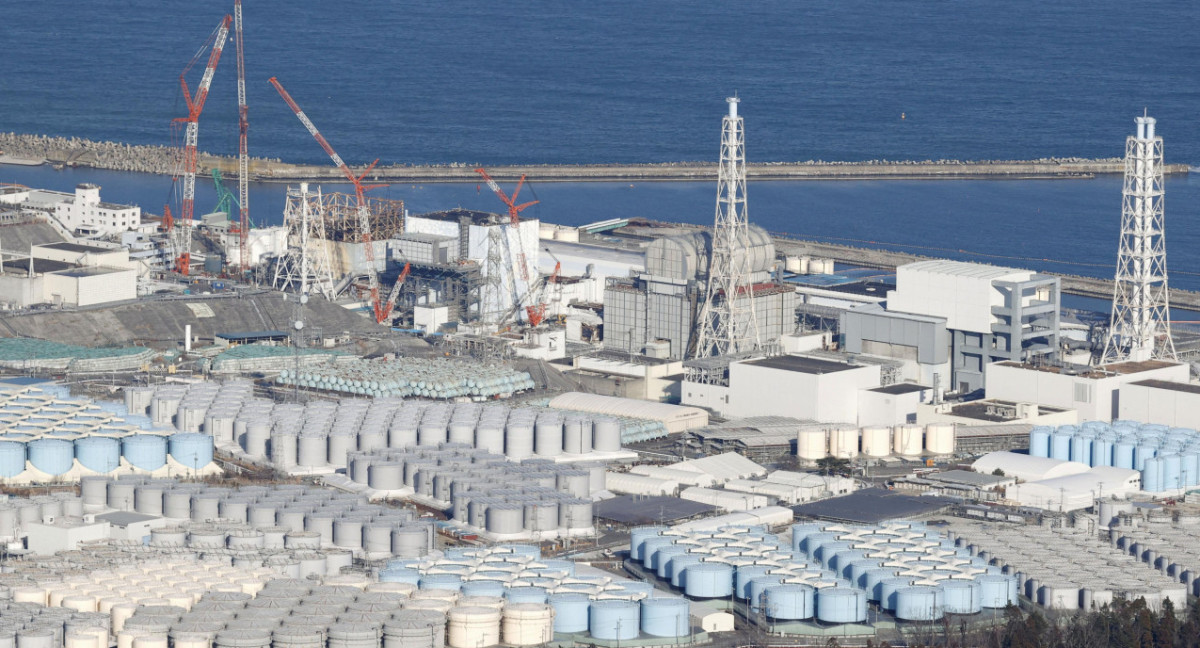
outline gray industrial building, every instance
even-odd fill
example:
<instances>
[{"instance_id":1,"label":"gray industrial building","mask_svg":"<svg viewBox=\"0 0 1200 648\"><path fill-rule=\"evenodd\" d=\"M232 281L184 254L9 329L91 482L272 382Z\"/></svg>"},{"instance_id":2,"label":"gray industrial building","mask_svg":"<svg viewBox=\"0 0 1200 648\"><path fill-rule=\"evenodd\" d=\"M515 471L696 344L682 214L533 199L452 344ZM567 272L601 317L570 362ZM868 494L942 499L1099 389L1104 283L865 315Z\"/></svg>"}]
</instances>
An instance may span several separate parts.
<instances>
[{"instance_id":1,"label":"gray industrial building","mask_svg":"<svg viewBox=\"0 0 1200 648\"><path fill-rule=\"evenodd\" d=\"M711 245L709 232L696 232L656 239L645 248L645 272L622 278L609 277L604 291L604 347L609 350L673 359L685 359L693 351L696 321L704 301L709 252ZM748 293L738 296L740 300L753 299L755 316L760 340L767 345L794 330L796 301L794 289L774 282L770 272L775 260L774 244L766 230L750 225L744 250L751 260L753 296Z\"/></svg>"}]
</instances>

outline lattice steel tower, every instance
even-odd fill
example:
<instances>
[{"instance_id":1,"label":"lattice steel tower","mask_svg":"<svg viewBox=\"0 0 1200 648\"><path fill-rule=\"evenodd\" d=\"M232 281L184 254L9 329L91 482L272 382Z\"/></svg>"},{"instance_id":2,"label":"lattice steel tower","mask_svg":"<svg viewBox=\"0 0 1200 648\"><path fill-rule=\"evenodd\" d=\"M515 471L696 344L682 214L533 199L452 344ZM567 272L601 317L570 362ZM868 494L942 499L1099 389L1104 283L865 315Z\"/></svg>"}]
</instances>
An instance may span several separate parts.
<instances>
[{"instance_id":1,"label":"lattice steel tower","mask_svg":"<svg viewBox=\"0 0 1200 648\"><path fill-rule=\"evenodd\" d=\"M1163 140L1155 134L1156 119L1144 115L1135 119L1138 133L1127 138L1125 162L1121 232L1110 327L1102 360L1106 363L1125 360L1176 359L1169 323L1168 283L1164 235L1163 184Z\"/></svg>"},{"instance_id":2,"label":"lattice steel tower","mask_svg":"<svg viewBox=\"0 0 1200 648\"><path fill-rule=\"evenodd\" d=\"M709 262L707 292L700 318L696 356L701 358L752 351L760 346L759 333L755 315L750 260L746 247L749 240L746 207L746 176L744 138L744 122L737 112L739 98L727 98L729 111L723 122L715 220L712 232L712 249Z\"/></svg>"}]
</instances>

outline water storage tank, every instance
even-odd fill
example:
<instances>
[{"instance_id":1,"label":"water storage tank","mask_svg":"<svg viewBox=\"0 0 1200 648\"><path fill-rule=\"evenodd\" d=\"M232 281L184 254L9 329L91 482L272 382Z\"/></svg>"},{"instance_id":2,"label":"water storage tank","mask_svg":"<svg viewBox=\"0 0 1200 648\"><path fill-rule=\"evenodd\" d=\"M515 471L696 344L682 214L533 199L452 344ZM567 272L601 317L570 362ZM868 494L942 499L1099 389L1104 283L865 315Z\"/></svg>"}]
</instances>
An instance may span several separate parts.
<instances>
[{"instance_id":1,"label":"water storage tank","mask_svg":"<svg viewBox=\"0 0 1200 648\"><path fill-rule=\"evenodd\" d=\"M815 588L809 585L801 584L786 584L769 587L765 589L765 612L767 617L778 620L804 620L812 618L815 612Z\"/></svg>"},{"instance_id":2,"label":"water storage tank","mask_svg":"<svg viewBox=\"0 0 1200 648\"><path fill-rule=\"evenodd\" d=\"M975 578L981 587L980 602L982 607L992 609L1003 608L1010 604L1016 604L1018 600L1018 587L1017 578L1011 575L989 574L984 574Z\"/></svg>"},{"instance_id":3,"label":"water storage tank","mask_svg":"<svg viewBox=\"0 0 1200 648\"><path fill-rule=\"evenodd\" d=\"M589 626L591 636L596 639L610 641L626 641L638 637L640 625L640 606L637 602L620 600L598 600L591 603L589 607Z\"/></svg>"},{"instance_id":4,"label":"water storage tank","mask_svg":"<svg viewBox=\"0 0 1200 648\"><path fill-rule=\"evenodd\" d=\"M590 597L585 593L565 592L550 596L548 601L555 613L553 630L557 633L572 633L587 632L589 624Z\"/></svg>"},{"instance_id":5,"label":"water storage tank","mask_svg":"<svg viewBox=\"0 0 1200 648\"><path fill-rule=\"evenodd\" d=\"M14 477L24 471L26 467L26 445L22 443L10 441L0 441L0 477L7 478Z\"/></svg>"},{"instance_id":6,"label":"water storage tank","mask_svg":"<svg viewBox=\"0 0 1200 648\"><path fill-rule=\"evenodd\" d=\"M515 421L510 419L506 425L505 436L505 455L511 460L521 460L532 456L534 452L534 424L527 421Z\"/></svg>"},{"instance_id":7,"label":"water storage tank","mask_svg":"<svg viewBox=\"0 0 1200 648\"><path fill-rule=\"evenodd\" d=\"M952 614L974 614L980 612L982 607L981 600L982 588L979 582L962 579L947 579L938 584L942 591L942 600L945 612Z\"/></svg>"},{"instance_id":8,"label":"water storage tank","mask_svg":"<svg viewBox=\"0 0 1200 648\"><path fill-rule=\"evenodd\" d=\"M811 461L817 461L827 456L827 439L825 430L817 428L803 428L798 432L797 441L797 454L800 459Z\"/></svg>"},{"instance_id":9,"label":"water storage tank","mask_svg":"<svg viewBox=\"0 0 1200 648\"><path fill-rule=\"evenodd\" d=\"M1029 452L1030 456L1046 458L1050 456L1050 438L1053 428L1046 426L1035 426L1030 433L1030 441Z\"/></svg>"},{"instance_id":10,"label":"water storage tank","mask_svg":"<svg viewBox=\"0 0 1200 648\"><path fill-rule=\"evenodd\" d=\"M619 420L609 417L598 417L593 420L593 449L600 452L618 452L621 447L622 426Z\"/></svg>"},{"instance_id":11,"label":"water storage tank","mask_svg":"<svg viewBox=\"0 0 1200 648\"><path fill-rule=\"evenodd\" d=\"M893 428L893 452L898 455L911 456L920 456L923 446L923 441L924 427L917 425L900 425Z\"/></svg>"},{"instance_id":12,"label":"water storage tank","mask_svg":"<svg viewBox=\"0 0 1200 648\"><path fill-rule=\"evenodd\" d=\"M701 598L721 598L730 597L733 592L733 566L725 563L708 562L692 566L687 568L685 594L690 597Z\"/></svg>"},{"instance_id":13,"label":"water storage tank","mask_svg":"<svg viewBox=\"0 0 1200 648\"><path fill-rule=\"evenodd\" d=\"M862 428L860 434L861 449L863 454L870 457L885 457L891 454L892 450L891 429L887 427L876 426Z\"/></svg>"},{"instance_id":14,"label":"water storage tank","mask_svg":"<svg viewBox=\"0 0 1200 648\"><path fill-rule=\"evenodd\" d=\"M645 526L633 528L630 532L630 558L639 561L643 560L642 546L645 541L650 538L659 536L664 531L668 528L664 526Z\"/></svg>"},{"instance_id":15,"label":"water storage tank","mask_svg":"<svg viewBox=\"0 0 1200 648\"><path fill-rule=\"evenodd\" d=\"M857 457L859 450L859 432L857 428L851 427L839 427L833 429L830 433L829 450L830 454L837 458L852 459Z\"/></svg>"},{"instance_id":16,"label":"water storage tank","mask_svg":"<svg viewBox=\"0 0 1200 648\"><path fill-rule=\"evenodd\" d=\"M1071 432L1059 430L1051 434L1050 439L1050 457L1054 459L1065 461L1069 461L1071 456L1071 444L1073 436Z\"/></svg>"},{"instance_id":17,"label":"water storage tank","mask_svg":"<svg viewBox=\"0 0 1200 648\"><path fill-rule=\"evenodd\" d=\"M931 621L939 619L944 615L943 590L935 586L912 586L898 589L895 594L895 607L894 614L898 619L913 621Z\"/></svg>"},{"instance_id":18,"label":"water storage tank","mask_svg":"<svg viewBox=\"0 0 1200 648\"><path fill-rule=\"evenodd\" d=\"M212 463L213 457L213 440L211 436L195 433L180 433L169 436L167 441L168 452L175 461L191 469L200 469Z\"/></svg>"},{"instance_id":19,"label":"water storage tank","mask_svg":"<svg viewBox=\"0 0 1200 648\"><path fill-rule=\"evenodd\" d=\"M514 534L521 533L524 529L524 507L519 504L514 504L502 502L497 502L490 505L486 511L486 528L488 532L500 534Z\"/></svg>"},{"instance_id":20,"label":"water storage tank","mask_svg":"<svg viewBox=\"0 0 1200 648\"><path fill-rule=\"evenodd\" d=\"M446 637L447 645L453 648L476 648L482 646L492 646L500 643L500 624L502 614L500 610L484 607L464 606L451 609L447 614L448 622Z\"/></svg>"},{"instance_id":21,"label":"water storage tank","mask_svg":"<svg viewBox=\"0 0 1200 648\"><path fill-rule=\"evenodd\" d=\"M554 610L550 605L534 603L509 603L503 608L502 629L503 643L513 646L531 646L545 644L553 639Z\"/></svg>"},{"instance_id":22,"label":"water storage tank","mask_svg":"<svg viewBox=\"0 0 1200 648\"><path fill-rule=\"evenodd\" d=\"M941 423L928 424L925 428L925 449L932 454L941 455L949 455L954 453L955 449L955 429L953 424Z\"/></svg>"},{"instance_id":23,"label":"water storage tank","mask_svg":"<svg viewBox=\"0 0 1200 648\"><path fill-rule=\"evenodd\" d=\"M92 436L77 439L74 443L75 457L84 468L100 473L109 473L120 466L121 444L119 439L110 437Z\"/></svg>"},{"instance_id":24,"label":"water storage tank","mask_svg":"<svg viewBox=\"0 0 1200 648\"><path fill-rule=\"evenodd\" d=\"M535 424L535 453L539 456L557 456L563 453L563 420L557 415L544 415L539 416Z\"/></svg>"},{"instance_id":25,"label":"water storage tank","mask_svg":"<svg viewBox=\"0 0 1200 648\"><path fill-rule=\"evenodd\" d=\"M819 621L830 623L854 623L866 620L867 604L865 593L860 590L842 587L830 587L819 590L816 597L816 616ZM917 426L900 426L904 427L919 427Z\"/></svg>"},{"instance_id":26,"label":"water storage tank","mask_svg":"<svg viewBox=\"0 0 1200 648\"><path fill-rule=\"evenodd\" d=\"M690 634L690 625L689 604L688 600L678 597L644 598L640 604L640 625L642 633L655 637L684 637Z\"/></svg>"},{"instance_id":27,"label":"water storage tank","mask_svg":"<svg viewBox=\"0 0 1200 648\"><path fill-rule=\"evenodd\" d=\"M122 440L122 452L127 462L134 467L142 470L151 471L157 470L166 464L167 452L167 439L161 436L142 434L127 437Z\"/></svg>"},{"instance_id":28,"label":"water storage tank","mask_svg":"<svg viewBox=\"0 0 1200 648\"><path fill-rule=\"evenodd\" d=\"M29 442L27 446L29 461L34 468L48 475L55 476L64 474L71 470L74 460L74 446L72 442L64 439L46 438L40 438Z\"/></svg>"}]
</instances>

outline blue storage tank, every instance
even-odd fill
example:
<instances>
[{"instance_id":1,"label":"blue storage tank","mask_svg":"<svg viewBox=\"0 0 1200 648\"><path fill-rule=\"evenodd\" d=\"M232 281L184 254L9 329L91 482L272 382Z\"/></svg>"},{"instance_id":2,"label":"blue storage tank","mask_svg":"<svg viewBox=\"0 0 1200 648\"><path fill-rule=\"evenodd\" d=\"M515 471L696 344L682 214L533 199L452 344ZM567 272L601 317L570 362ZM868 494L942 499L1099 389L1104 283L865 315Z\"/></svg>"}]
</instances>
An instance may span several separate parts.
<instances>
[{"instance_id":1,"label":"blue storage tank","mask_svg":"<svg viewBox=\"0 0 1200 648\"><path fill-rule=\"evenodd\" d=\"M747 600L750 606L751 610L756 612L760 610L765 601L765 592L767 588L775 586L782 585L784 577L781 575L768 575L750 579L747 591Z\"/></svg>"},{"instance_id":2,"label":"blue storage tank","mask_svg":"<svg viewBox=\"0 0 1200 648\"><path fill-rule=\"evenodd\" d=\"M657 536L668 528L663 526L645 526L633 528L630 533L630 558L638 561L642 561L642 544L646 539Z\"/></svg>"},{"instance_id":3,"label":"blue storage tank","mask_svg":"<svg viewBox=\"0 0 1200 648\"><path fill-rule=\"evenodd\" d=\"M441 573L437 574L428 574L421 576L418 585L419 589L426 590L438 589L443 590L461 591L463 582L461 576L457 574Z\"/></svg>"},{"instance_id":4,"label":"blue storage tank","mask_svg":"<svg viewBox=\"0 0 1200 648\"><path fill-rule=\"evenodd\" d=\"M1134 458L1136 442L1127 439L1119 441L1114 445L1113 456L1113 466L1121 468L1130 469L1134 469Z\"/></svg>"},{"instance_id":5,"label":"blue storage tank","mask_svg":"<svg viewBox=\"0 0 1200 648\"><path fill-rule=\"evenodd\" d=\"M589 605L589 628L591 636L597 639L611 641L625 641L639 637L640 622L640 605L633 601L611 600L596 600Z\"/></svg>"},{"instance_id":6,"label":"blue storage tank","mask_svg":"<svg viewBox=\"0 0 1200 648\"><path fill-rule=\"evenodd\" d=\"M1163 490L1164 477L1163 472L1163 460L1159 458L1150 458L1145 461L1141 470L1142 476L1142 490L1149 492L1159 492Z\"/></svg>"},{"instance_id":7,"label":"blue storage tank","mask_svg":"<svg viewBox=\"0 0 1200 648\"><path fill-rule=\"evenodd\" d=\"M1177 454L1169 454L1159 457L1162 461L1162 490L1173 490L1181 488L1183 484L1181 476L1181 457Z\"/></svg>"},{"instance_id":8,"label":"blue storage tank","mask_svg":"<svg viewBox=\"0 0 1200 648\"><path fill-rule=\"evenodd\" d=\"M1010 575L1003 575L983 574L975 578L981 588L981 607L992 609L1003 608L1010 604L1016 604L1018 600L1018 586L1017 577Z\"/></svg>"},{"instance_id":9,"label":"blue storage tank","mask_svg":"<svg viewBox=\"0 0 1200 648\"><path fill-rule=\"evenodd\" d=\"M767 617L778 620L802 620L811 619L815 612L815 599L816 591L814 587L804 584L785 584L766 588L765 594L765 612Z\"/></svg>"},{"instance_id":10,"label":"blue storage tank","mask_svg":"<svg viewBox=\"0 0 1200 648\"><path fill-rule=\"evenodd\" d=\"M379 571L378 576L380 582L392 582L409 583L417 586L421 578L420 572L414 568L396 567L389 567Z\"/></svg>"},{"instance_id":11,"label":"blue storage tank","mask_svg":"<svg viewBox=\"0 0 1200 648\"><path fill-rule=\"evenodd\" d=\"M980 612L982 607L982 586L974 580L950 579L941 582L939 586L942 591L942 600L945 612L953 614L974 614Z\"/></svg>"},{"instance_id":12,"label":"blue storage tank","mask_svg":"<svg viewBox=\"0 0 1200 648\"><path fill-rule=\"evenodd\" d=\"M702 558L696 554L684 554L672 558L669 563L668 569L672 586L677 587L682 589L686 587L686 569L691 566L703 562Z\"/></svg>"},{"instance_id":13,"label":"blue storage tank","mask_svg":"<svg viewBox=\"0 0 1200 648\"><path fill-rule=\"evenodd\" d=\"M1091 465L1093 450L1094 438L1090 436L1086 436L1082 434L1078 434L1072 438L1071 447L1071 461L1082 463L1086 465Z\"/></svg>"},{"instance_id":14,"label":"blue storage tank","mask_svg":"<svg viewBox=\"0 0 1200 648\"><path fill-rule=\"evenodd\" d=\"M156 470L166 464L167 450L167 439L161 436L144 434L139 434L122 439L122 452L127 462L135 468L150 471Z\"/></svg>"},{"instance_id":15,"label":"blue storage tank","mask_svg":"<svg viewBox=\"0 0 1200 648\"><path fill-rule=\"evenodd\" d=\"M548 595L547 589L543 587L531 586L508 587L504 595L505 599L510 603L536 603L541 604L546 603Z\"/></svg>"},{"instance_id":16,"label":"blue storage tank","mask_svg":"<svg viewBox=\"0 0 1200 648\"><path fill-rule=\"evenodd\" d=\"M811 522L798 523L791 526L792 538L792 551L797 552L802 551L801 542L811 534L820 533L822 528L822 524Z\"/></svg>"},{"instance_id":17,"label":"blue storage tank","mask_svg":"<svg viewBox=\"0 0 1200 648\"><path fill-rule=\"evenodd\" d=\"M688 545L671 545L658 549L653 556L653 564L655 573L661 578L667 578L669 574L668 567L670 560L676 556L683 555L688 553Z\"/></svg>"},{"instance_id":18,"label":"blue storage tank","mask_svg":"<svg viewBox=\"0 0 1200 648\"><path fill-rule=\"evenodd\" d=\"M93 436L76 439L74 443L75 457L84 468L100 473L108 473L120 467L121 445L119 439L108 437Z\"/></svg>"},{"instance_id":19,"label":"blue storage tank","mask_svg":"<svg viewBox=\"0 0 1200 648\"><path fill-rule=\"evenodd\" d=\"M1089 465L1094 466L1113 466L1113 461L1114 441L1109 438L1095 438L1092 444L1092 456Z\"/></svg>"},{"instance_id":20,"label":"blue storage tank","mask_svg":"<svg viewBox=\"0 0 1200 648\"><path fill-rule=\"evenodd\" d=\"M896 599L895 594L898 590L912 585L912 579L908 577L898 576L891 578L884 579L878 584L879 592L879 602L882 609L889 611L894 611L896 604Z\"/></svg>"},{"instance_id":21,"label":"blue storage tank","mask_svg":"<svg viewBox=\"0 0 1200 648\"><path fill-rule=\"evenodd\" d=\"M879 568L868 571L863 575L861 588L865 590L870 601L880 602L882 600L880 590L881 583L885 580L893 578L899 573L899 570L892 568Z\"/></svg>"},{"instance_id":22,"label":"blue storage tank","mask_svg":"<svg viewBox=\"0 0 1200 648\"><path fill-rule=\"evenodd\" d=\"M843 573L845 577L849 579L853 586L861 588L865 586L865 577L867 573L881 567L883 561L876 559L862 559L851 562Z\"/></svg>"},{"instance_id":23,"label":"blue storage tank","mask_svg":"<svg viewBox=\"0 0 1200 648\"><path fill-rule=\"evenodd\" d=\"M940 587L930 586L912 586L898 589L895 594L895 607L894 614L898 619L913 621L930 621L941 619L944 615L943 591Z\"/></svg>"},{"instance_id":24,"label":"blue storage tank","mask_svg":"<svg viewBox=\"0 0 1200 648\"><path fill-rule=\"evenodd\" d=\"M658 536L645 539L641 546L641 560L642 564L645 569L652 569L654 565L653 558L655 553L661 548L672 545L679 538L671 537Z\"/></svg>"},{"instance_id":25,"label":"blue storage tank","mask_svg":"<svg viewBox=\"0 0 1200 648\"><path fill-rule=\"evenodd\" d=\"M1050 440L1052 428L1045 426L1035 426L1030 433L1030 441L1029 452L1030 456L1039 457L1050 457Z\"/></svg>"},{"instance_id":26,"label":"blue storage tank","mask_svg":"<svg viewBox=\"0 0 1200 648\"><path fill-rule=\"evenodd\" d=\"M24 471L26 467L26 444L12 441L0 441L0 477L7 478L14 477Z\"/></svg>"},{"instance_id":27,"label":"blue storage tank","mask_svg":"<svg viewBox=\"0 0 1200 648\"><path fill-rule=\"evenodd\" d=\"M848 550L851 548L851 543L844 541L826 541L821 543L815 549L812 556L828 568L833 555L841 551Z\"/></svg>"},{"instance_id":28,"label":"blue storage tank","mask_svg":"<svg viewBox=\"0 0 1200 648\"><path fill-rule=\"evenodd\" d=\"M848 567L851 562L865 558L865 552L855 549L847 549L832 554L827 562L828 568L843 577L849 577L846 573Z\"/></svg>"},{"instance_id":29,"label":"blue storage tank","mask_svg":"<svg viewBox=\"0 0 1200 648\"><path fill-rule=\"evenodd\" d=\"M1136 446L1134 454L1134 464L1133 469L1138 470L1143 470L1145 466L1146 461L1155 457L1158 455L1158 444L1156 440L1146 441L1144 440Z\"/></svg>"},{"instance_id":30,"label":"blue storage tank","mask_svg":"<svg viewBox=\"0 0 1200 648\"><path fill-rule=\"evenodd\" d=\"M566 571L569 576L574 576L576 572L575 570L576 566L574 562L566 560L561 560L553 559L551 560L541 560L540 563L545 569Z\"/></svg>"},{"instance_id":31,"label":"blue storage tank","mask_svg":"<svg viewBox=\"0 0 1200 648\"><path fill-rule=\"evenodd\" d=\"M819 590L816 597L816 618L822 622L833 623L852 623L865 621L867 616L867 602L865 592L856 589L839 587L832 587Z\"/></svg>"},{"instance_id":32,"label":"blue storage tank","mask_svg":"<svg viewBox=\"0 0 1200 648\"><path fill-rule=\"evenodd\" d=\"M737 568L735 582L735 596L739 599L745 600L751 597L750 584L753 579L766 576L773 567L765 565L745 565Z\"/></svg>"},{"instance_id":33,"label":"blue storage tank","mask_svg":"<svg viewBox=\"0 0 1200 648\"><path fill-rule=\"evenodd\" d=\"M473 580L462 583L460 591L463 596L472 596L503 597L505 589L505 585L502 581L492 580Z\"/></svg>"},{"instance_id":34,"label":"blue storage tank","mask_svg":"<svg viewBox=\"0 0 1200 648\"><path fill-rule=\"evenodd\" d=\"M213 439L210 435L195 433L177 433L168 437L168 452L175 461L191 469L200 469L210 464L213 460Z\"/></svg>"},{"instance_id":35,"label":"blue storage tank","mask_svg":"<svg viewBox=\"0 0 1200 648\"><path fill-rule=\"evenodd\" d=\"M734 571L731 565L723 563L705 562L687 568L686 573L685 593L690 597L703 598L723 598L732 596Z\"/></svg>"},{"instance_id":36,"label":"blue storage tank","mask_svg":"<svg viewBox=\"0 0 1200 648\"><path fill-rule=\"evenodd\" d=\"M836 534L822 531L818 533L809 533L799 544L799 548L806 553L808 557L812 558L820 544L824 542L835 542L837 537Z\"/></svg>"},{"instance_id":37,"label":"blue storage tank","mask_svg":"<svg viewBox=\"0 0 1200 648\"><path fill-rule=\"evenodd\" d=\"M74 459L74 444L70 441L62 439L43 438L30 441L27 445L29 462L35 468L46 474L54 476L66 474L73 467Z\"/></svg>"},{"instance_id":38,"label":"blue storage tank","mask_svg":"<svg viewBox=\"0 0 1200 648\"><path fill-rule=\"evenodd\" d=\"M1072 433L1064 431L1062 427L1050 436L1050 454L1051 458L1067 461L1070 460L1071 452Z\"/></svg>"},{"instance_id":39,"label":"blue storage tank","mask_svg":"<svg viewBox=\"0 0 1200 648\"><path fill-rule=\"evenodd\" d=\"M654 637L682 637L690 635L690 626L689 603L686 599L678 597L664 597L660 598L645 598L640 603L640 625L642 633Z\"/></svg>"},{"instance_id":40,"label":"blue storage tank","mask_svg":"<svg viewBox=\"0 0 1200 648\"><path fill-rule=\"evenodd\" d=\"M1181 478L1185 487L1192 487L1200 484L1200 453L1193 451L1186 451L1181 454Z\"/></svg>"},{"instance_id":41,"label":"blue storage tank","mask_svg":"<svg viewBox=\"0 0 1200 648\"><path fill-rule=\"evenodd\" d=\"M552 595L548 598L548 602L555 611L554 628L554 633L579 633L588 631L589 617L590 597L585 593L567 592Z\"/></svg>"},{"instance_id":42,"label":"blue storage tank","mask_svg":"<svg viewBox=\"0 0 1200 648\"><path fill-rule=\"evenodd\" d=\"M507 553L515 556L524 557L541 558L541 551L539 547L535 545L517 544L502 544L494 546L494 553L499 554Z\"/></svg>"}]
</instances>

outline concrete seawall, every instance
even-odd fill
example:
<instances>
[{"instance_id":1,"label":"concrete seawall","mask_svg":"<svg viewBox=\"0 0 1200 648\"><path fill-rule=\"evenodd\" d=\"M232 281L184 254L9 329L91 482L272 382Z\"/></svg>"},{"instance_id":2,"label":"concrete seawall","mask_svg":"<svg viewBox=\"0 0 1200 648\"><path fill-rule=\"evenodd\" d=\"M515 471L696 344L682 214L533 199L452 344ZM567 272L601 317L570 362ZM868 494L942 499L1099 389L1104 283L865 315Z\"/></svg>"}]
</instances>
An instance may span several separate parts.
<instances>
[{"instance_id":1,"label":"concrete seawall","mask_svg":"<svg viewBox=\"0 0 1200 648\"><path fill-rule=\"evenodd\" d=\"M751 180L976 179L1085 178L1101 174L1122 174L1125 166L1120 158L1097 160L1074 158L1059 158L1023 161L952 161L780 162L748 164L747 175ZM0 133L0 152L15 158L61 165L169 175L174 171L177 150L170 147L133 145L73 138ZM499 181L514 181L524 174L537 182L622 181L715 181L717 164L704 161L656 164L488 166L489 173ZM473 163L423 166L394 165L376 168L369 179L373 181L414 183L453 182L480 182ZM263 182L344 181L341 171L329 165L288 164L277 159L252 158L250 165L251 180ZM199 154L199 173L207 173L216 166L228 177L236 177L237 162L233 157ZM1186 174L1189 166L1182 164L1166 165L1166 174Z\"/></svg>"}]
</instances>

